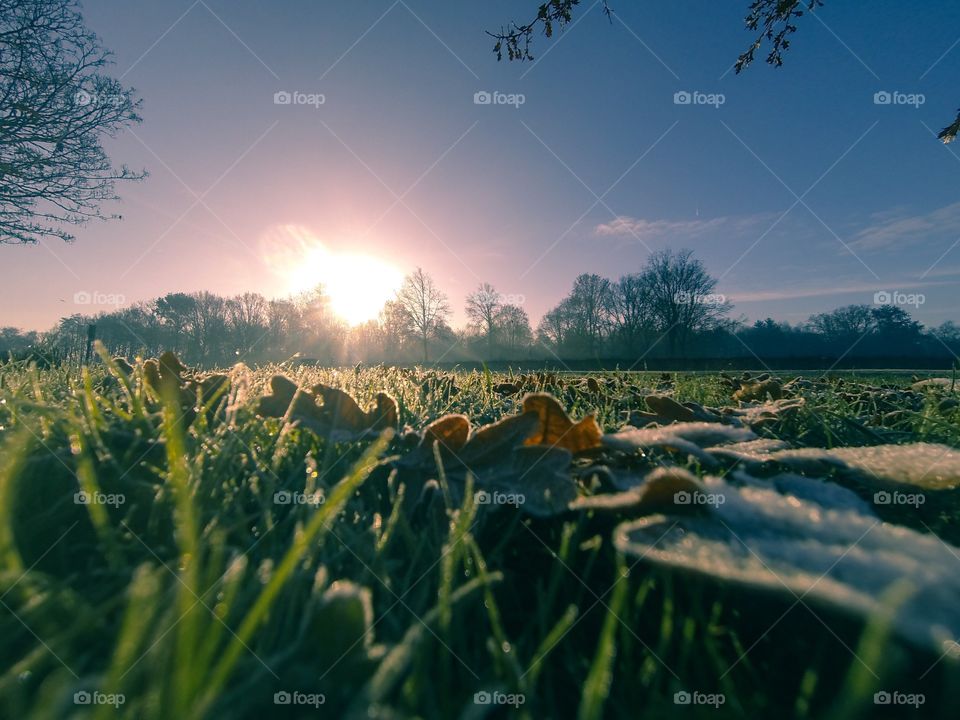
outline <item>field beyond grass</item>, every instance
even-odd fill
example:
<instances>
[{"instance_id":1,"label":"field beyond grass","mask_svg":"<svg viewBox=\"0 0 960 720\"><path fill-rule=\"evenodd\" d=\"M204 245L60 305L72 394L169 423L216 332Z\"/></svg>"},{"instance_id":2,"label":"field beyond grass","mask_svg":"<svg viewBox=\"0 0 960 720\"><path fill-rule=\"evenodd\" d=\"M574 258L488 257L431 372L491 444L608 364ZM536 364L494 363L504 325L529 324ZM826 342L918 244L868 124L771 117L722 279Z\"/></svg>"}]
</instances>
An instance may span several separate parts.
<instances>
[{"instance_id":1,"label":"field beyond grass","mask_svg":"<svg viewBox=\"0 0 960 720\"><path fill-rule=\"evenodd\" d=\"M781 389L733 398L741 381L713 374L444 372L390 368L328 369L286 366L225 369L220 379L186 369L174 377L158 366L45 369L11 363L0 370L0 718L257 718L261 717L408 718L955 717L955 689L960 673L955 657L898 638L881 616L866 617L801 602L784 591L757 588L658 563L614 545L617 527L650 512L646 506L570 509L548 488L530 508L475 493L485 481L530 498L545 466L536 461L522 474L510 470L525 451L491 434L477 474L454 468L452 435L422 438L429 424L449 414L464 414L472 430L519 414L529 393L549 393L575 423L592 414L605 435L647 420L650 394L710 411L802 400L752 427L759 438L824 449L922 442L960 448L957 394L949 385L909 390L916 379L908 373L805 375L744 380L775 383ZM599 447L576 449L561 471L578 499L604 495L629 472L641 478L665 464L699 478L719 472L669 447L615 455ZM282 403L279 412L265 412L273 376L283 374L303 390L321 385L344 391L369 413L369 428L324 426L325 411ZM883 521L960 546L960 507L951 489L921 507L878 509ZM379 422L380 392L396 400L396 424ZM922 703L875 704L878 691L924 698ZM848 488L869 502L874 489L853 485ZM569 428L546 444L564 446Z\"/></svg>"}]
</instances>

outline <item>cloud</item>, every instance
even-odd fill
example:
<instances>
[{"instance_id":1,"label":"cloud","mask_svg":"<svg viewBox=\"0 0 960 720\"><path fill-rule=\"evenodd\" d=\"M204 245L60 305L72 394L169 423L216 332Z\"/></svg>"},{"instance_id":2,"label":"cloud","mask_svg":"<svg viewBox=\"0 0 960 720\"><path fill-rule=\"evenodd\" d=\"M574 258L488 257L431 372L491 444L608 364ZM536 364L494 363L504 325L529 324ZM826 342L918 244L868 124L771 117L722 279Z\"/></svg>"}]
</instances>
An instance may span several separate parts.
<instances>
[{"instance_id":1,"label":"cloud","mask_svg":"<svg viewBox=\"0 0 960 720\"><path fill-rule=\"evenodd\" d=\"M640 239L650 239L667 235L698 235L723 224L727 219L722 217L704 221L698 220L679 221L661 220L649 220L627 216L618 216L609 222L598 225L595 229L596 235L618 237L631 235Z\"/></svg>"},{"instance_id":2,"label":"cloud","mask_svg":"<svg viewBox=\"0 0 960 720\"><path fill-rule=\"evenodd\" d=\"M910 245L949 235L960 235L960 201L926 213L892 215L887 213L874 217L874 222L856 234L848 245L854 248L864 250L883 250L898 246Z\"/></svg>"},{"instance_id":3,"label":"cloud","mask_svg":"<svg viewBox=\"0 0 960 720\"><path fill-rule=\"evenodd\" d=\"M935 266L923 274L923 277L954 277L960 275L960 266L945 266L941 267Z\"/></svg>"},{"instance_id":4,"label":"cloud","mask_svg":"<svg viewBox=\"0 0 960 720\"><path fill-rule=\"evenodd\" d=\"M611 221L597 225L594 229L595 234L604 237L632 237L640 241L645 241L665 237L696 237L712 231L722 229L734 233L743 232L758 223L771 218L771 212L746 216L734 217L723 216L709 219L677 220L656 219L652 220L625 215L618 216Z\"/></svg>"},{"instance_id":5,"label":"cloud","mask_svg":"<svg viewBox=\"0 0 960 720\"><path fill-rule=\"evenodd\" d=\"M950 281L928 281L907 280L899 282L881 282L846 284L841 286L823 287L780 288L768 290L761 290L729 293L727 297L734 303L754 303L833 296L858 293L867 296L862 302L870 302L874 293L883 290L889 291L893 290L902 291L957 284Z\"/></svg>"}]
</instances>

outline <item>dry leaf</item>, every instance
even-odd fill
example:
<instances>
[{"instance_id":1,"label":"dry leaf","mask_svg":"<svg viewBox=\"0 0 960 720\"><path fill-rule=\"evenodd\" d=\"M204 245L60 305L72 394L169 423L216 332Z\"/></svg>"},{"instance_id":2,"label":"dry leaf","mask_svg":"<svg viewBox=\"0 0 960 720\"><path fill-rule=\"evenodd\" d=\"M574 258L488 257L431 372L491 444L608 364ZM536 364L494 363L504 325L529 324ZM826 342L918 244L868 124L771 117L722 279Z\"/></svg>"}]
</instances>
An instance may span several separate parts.
<instances>
[{"instance_id":1,"label":"dry leaf","mask_svg":"<svg viewBox=\"0 0 960 720\"><path fill-rule=\"evenodd\" d=\"M510 395L515 394L521 391L521 387L517 384L513 383L505 382L493 386L493 391L502 395Z\"/></svg>"},{"instance_id":2,"label":"dry leaf","mask_svg":"<svg viewBox=\"0 0 960 720\"><path fill-rule=\"evenodd\" d=\"M304 390L298 388L297 384L282 375L274 375L269 382L271 392L259 399L256 411L260 416L281 418L286 416L289 409L290 418L311 421L315 423L323 422L324 416L311 394Z\"/></svg>"},{"instance_id":3,"label":"dry leaf","mask_svg":"<svg viewBox=\"0 0 960 720\"><path fill-rule=\"evenodd\" d=\"M529 444L528 439L535 432L540 420L535 413L525 413L507 417L495 423L489 424L477 430L458 455L461 462L471 468L478 464L503 462L513 452L525 444Z\"/></svg>"},{"instance_id":4,"label":"dry leaf","mask_svg":"<svg viewBox=\"0 0 960 720\"><path fill-rule=\"evenodd\" d=\"M553 396L545 393L529 394L524 398L523 407L525 413L536 413L539 420L539 426L536 433L527 438L525 445L547 445L564 448L575 453L597 448L601 445L602 430L592 415L587 416L575 424Z\"/></svg>"},{"instance_id":5,"label":"dry leaf","mask_svg":"<svg viewBox=\"0 0 960 720\"><path fill-rule=\"evenodd\" d=\"M779 380L770 378L762 380L758 382L750 382L742 384L738 390L734 393L733 398L739 401L765 400L769 397L770 399L777 400L783 398L783 387Z\"/></svg>"},{"instance_id":6,"label":"dry leaf","mask_svg":"<svg viewBox=\"0 0 960 720\"><path fill-rule=\"evenodd\" d=\"M475 473L478 490L502 492L518 499L517 508L525 513L539 517L548 517L566 512L571 501L577 497L576 483L570 475L571 453L564 448L545 446L527 446L516 448L506 456L501 455L501 462L486 467Z\"/></svg>"},{"instance_id":7,"label":"dry leaf","mask_svg":"<svg viewBox=\"0 0 960 720\"><path fill-rule=\"evenodd\" d=\"M439 442L441 447L454 452L459 450L466 444L470 431L470 421L465 415L449 414L436 420L426 427L420 442L420 447L427 448L432 448L434 441Z\"/></svg>"},{"instance_id":8,"label":"dry leaf","mask_svg":"<svg viewBox=\"0 0 960 720\"><path fill-rule=\"evenodd\" d=\"M689 496L695 493L706 493L706 487L693 474L683 468L658 468L645 477L643 483L624 492L603 494L579 498L569 505L570 510L594 511L621 514L640 515L671 511L675 512L693 508L702 509L700 505L678 502L678 494L685 493Z\"/></svg>"},{"instance_id":9,"label":"dry leaf","mask_svg":"<svg viewBox=\"0 0 960 720\"><path fill-rule=\"evenodd\" d=\"M399 423L399 415L396 401L384 392L377 395L374 408L367 412L363 411L350 395L338 389L320 384L308 391L297 386L294 382L278 374L270 379L271 393L260 398L256 413L268 417L285 417L289 410L289 417L322 434L327 434L336 432L345 433L345 439L351 439L368 433L396 427ZM317 399L323 400L319 405Z\"/></svg>"},{"instance_id":10,"label":"dry leaf","mask_svg":"<svg viewBox=\"0 0 960 720\"><path fill-rule=\"evenodd\" d=\"M323 401L321 409L326 421L331 430L344 430L354 433L364 433L371 430L378 431L390 428L396 428L399 422L399 415L396 401L386 393L378 393L375 399L375 407L369 411L363 411L352 397L344 391L318 383L312 389L312 393Z\"/></svg>"}]
</instances>

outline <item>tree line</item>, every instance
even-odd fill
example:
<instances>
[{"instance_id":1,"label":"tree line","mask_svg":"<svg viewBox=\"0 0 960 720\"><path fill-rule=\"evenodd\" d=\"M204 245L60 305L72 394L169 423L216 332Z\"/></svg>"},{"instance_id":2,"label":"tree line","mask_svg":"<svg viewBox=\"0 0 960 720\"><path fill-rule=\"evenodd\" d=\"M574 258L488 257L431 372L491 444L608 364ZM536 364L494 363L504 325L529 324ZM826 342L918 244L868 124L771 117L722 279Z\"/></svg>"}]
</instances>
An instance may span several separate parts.
<instances>
[{"instance_id":1,"label":"tree line","mask_svg":"<svg viewBox=\"0 0 960 720\"><path fill-rule=\"evenodd\" d=\"M50 332L22 332L14 328L0 328L0 358L39 356L49 361L78 364L85 360L91 331L113 354L129 357L156 355L169 348L191 363L218 367L241 361L251 364L299 359L323 364L512 361L621 361L624 366L661 359L730 358L780 359L795 358L956 358L960 350L960 330L952 321L928 330L901 307L893 304L851 305L811 316L806 322L793 325L768 318L751 324L731 317L733 305L715 291L717 282L690 250L653 252L641 270L613 280L594 274L579 274L568 294L533 327L524 308L485 282L465 298L466 327L455 329L449 324L453 309L448 297L421 267L408 275L394 298L386 302L378 318L351 328L333 313L323 287L286 299L269 299L251 292L227 298L210 292L174 293L109 312L64 317Z\"/></svg>"}]
</instances>

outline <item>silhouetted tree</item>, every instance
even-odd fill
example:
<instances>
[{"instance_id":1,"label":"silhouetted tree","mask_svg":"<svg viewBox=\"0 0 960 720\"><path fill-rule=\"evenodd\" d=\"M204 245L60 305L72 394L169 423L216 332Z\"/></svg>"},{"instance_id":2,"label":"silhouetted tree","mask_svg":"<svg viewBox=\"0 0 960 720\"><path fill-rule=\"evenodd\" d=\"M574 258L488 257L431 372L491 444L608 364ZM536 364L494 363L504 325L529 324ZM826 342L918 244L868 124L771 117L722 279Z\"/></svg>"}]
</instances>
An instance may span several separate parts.
<instances>
[{"instance_id":1,"label":"silhouetted tree","mask_svg":"<svg viewBox=\"0 0 960 720\"><path fill-rule=\"evenodd\" d=\"M511 355L515 355L520 351L530 347L532 340L532 333L528 316L525 310L517 305L509 304L501 307L497 315L496 324L498 328L501 342L505 350Z\"/></svg>"},{"instance_id":2,"label":"silhouetted tree","mask_svg":"<svg viewBox=\"0 0 960 720\"><path fill-rule=\"evenodd\" d=\"M245 293L226 300L227 324L234 341L237 354L247 358L254 350L255 346L263 342L268 333L267 318L267 301L262 295L255 293Z\"/></svg>"},{"instance_id":3,"label":"silhouetted tree","mask_svg":"<svg viewBox=\"0 0 960 720\"><path fill-rule=\"evenodd\" d=\"M912 318L908 312L901 307L893 305L882 305L871 310L876 334L877 349L879 353L885 353L900 355L911 355L922 339L923 326Z\"/></svg>"},{"instance_id":4,"label":"silhouetted tree","mask_svg":"<svg viewBox=\"0 0 960 720\"><path fill-rule=\"evenodd\" d=\"M68 241L74 238L63 226L112 217L102 214L101 203L115 198L114 181L140 179L145 173L134 173L124 166L116 170L102 147L101 140L140 120L137 113L139 102L120 82L100 72L110 59L95 34L85 27L76 0L0 0L0 243L30 243L51 235Z\"/></svg>"},{"instance_id":5,"label":"silhouetted tree","mask_svg":"<svg viewBox=\"0 0 960 720\"><path fill-rule=\"evenodd\" d=\"M450 307L446 295L438 288L433 280L423 269L418 267L415 271L407 276L395 299L406 317L407 329L419 338L422 348L423 362L429 362L429 340L440 333L450 313Z\"/></svg>"},{"instance_id":6,"label":"silhouetted tree","mask_svg":"<svg viewBox=\"0 0 960 720\"><path fill-rule=\"evenodd\" d=\"M865 305L859 304L845 306L826 313L821 313L810 317L809 324L813 330L823 336L831 351L835 353L846 353L863 340L875 326L875 321L871 308Z\"/></svg>"},{"instance_id":7,"label":"silhouetted tree","mask_svg":"<svg viewBox=\"0 0 960 720\"><path fill-rule=\"evenodd\" d=\"M482 283L476 291L466 297L466 313L468 318L485 337L487 346L487 356L492 357L498 317L503 305L502 297L490 283Z\"/></svg>"},{"instance_id":8,"label":"silhouetted tree","mask_svg":"<svg viewBox=\"0 0 960 720\"><path fill-rule=\"evenodd\" d=\"M730 306L723 297L715 294L716 280L710 276L701 261L694 258L691 250L660 250L651 255L642 274L641 283L648 295L649 313L654 330L666 338L671 354L678 355L693 333L712 329L730 310Z\"/></svg>"},{"instance_id":9,"label":"silhouetted tree","mask_svg":"<svg viewBox=\"0 0 960 720\"><path fill-rule=\"evenodd\" d=\"M543 346L557 350L561 349L566 342L570 325L566 301L562 301L558 306L545 313L537 327L537 341Z\"/></svg>"},{"instance_id":10,"label":"silhouetted tree","mask_svg":"<svg viewBox=\"0 0 960 720\"><path fill-rule=\"evenodd\" d=\"M609 301L609 315L613 328L613 332L620 349L630 355L637 354L641 342L651 323L650 303L651 299L649 290L641 274L630 274L622 277L610 286Z\"/></svg>"}]
</instances>

